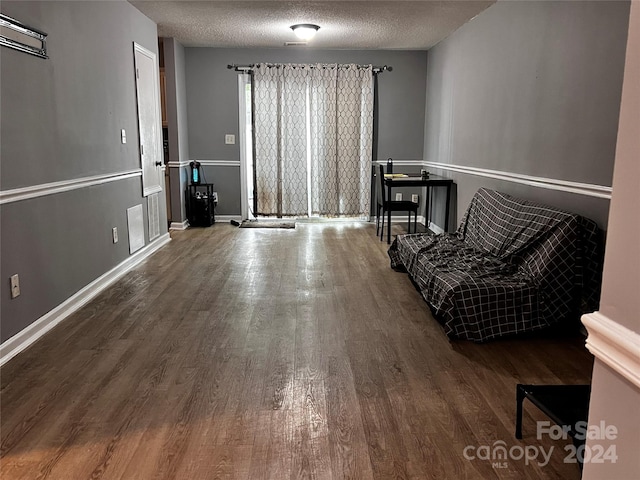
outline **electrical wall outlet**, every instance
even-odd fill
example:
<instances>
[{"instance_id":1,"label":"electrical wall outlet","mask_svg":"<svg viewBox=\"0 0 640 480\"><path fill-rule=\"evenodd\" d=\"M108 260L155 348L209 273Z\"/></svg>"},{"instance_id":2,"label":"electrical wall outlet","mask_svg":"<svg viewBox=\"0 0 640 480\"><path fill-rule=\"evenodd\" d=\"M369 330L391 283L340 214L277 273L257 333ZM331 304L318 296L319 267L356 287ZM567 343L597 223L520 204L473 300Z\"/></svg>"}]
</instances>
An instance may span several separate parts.
<instances>
[{"instance_id":1,"label":"electrical wall outlet","mask_svg":"<svg viewBox=\"0 0 640 480\"><path fill-rule=\"evenodd\" d=\"M19 275L15 274L10 277L11 297L13 299L19 296L20 296L20 290Z\"/></svg>"},{"instance_id":2,"label":"electrical wall outlet","mask_svg":"<svg viewBox=\"0 0 640 480\"><path fill-rule=\"evenodd\" d=\"M395 200L398 201L402 201L403 195L402 193L396 193L395 196Z\"/></svg>"},{"instance_id":3,"label":"electrical wall outlet","mask_svg":"<svg viewBox=\"0 0 640 480\"><path fill-rule=\"evenodd\" d=\"M412 202L414 203L418 203L419 199L419 198L418 194L412 194L411 199Z\"/></svg>"},{"instance_id":4,"label":"electrical wall outlet","mask_svg":"<svg viewBox=\"0 0 640 480\"><path fill-rule=\"evenodd\" d=\"M125 129L122 129L121 132L121 142L122 144L126 144L126 133Z\"/></svg>"},{"instance_id":5,"label":"electrical wall outlet","mask_svg":"<svg viewBox=\"0 0 640 480\"><path fill-rule=\"evenodd\" d=\"M213 192L213 201L214 203L218 203L218 192Z\"/></svg>"},{"instance_id":6,"label":"electrical wall outlet","mask_svg":"<svg viewBox=\"0 0 640 480\"><path fill-rule=\"evenodd\" d=\"M235 143L235 135L233 134L226 134L225 137L225 144L230 145L236 144Z\"/></svg>"},{"instance_id":7,"label":"electrical wall outlet","mask_svg":"<svg viewBox=\"0 0 640 480\"><path fill-rule=\"evenodd\" d=\"M114 244L118 243L118 232L117 227L113 227L112 230L112 239Z\"/></svg>"}]
</instances>

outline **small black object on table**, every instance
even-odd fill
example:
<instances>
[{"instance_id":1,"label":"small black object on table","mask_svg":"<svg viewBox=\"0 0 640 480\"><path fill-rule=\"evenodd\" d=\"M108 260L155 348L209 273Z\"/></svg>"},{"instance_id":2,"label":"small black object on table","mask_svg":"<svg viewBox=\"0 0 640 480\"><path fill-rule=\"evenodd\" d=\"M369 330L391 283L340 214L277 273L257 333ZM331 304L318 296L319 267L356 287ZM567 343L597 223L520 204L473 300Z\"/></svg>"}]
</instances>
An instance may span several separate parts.
<instances>
[{"instance_id":1,"label":"small black object on table","mask_svg":"<svg viewBox=\"0 0 640 480\"><path fill-rule=\"evenodd\" d=\"M584 429L576 430L582 421L586 425L588 418L591 385L535 385L517 384L516 389L517 410L516 427L515 435L517 439L522 439L522 405L525 398L529 400L559 426L565 428L568 435L572 437L576 449L585 443L584 434ZM579 461L581 456L577 456Z\"/></svg>"}]
</instances>

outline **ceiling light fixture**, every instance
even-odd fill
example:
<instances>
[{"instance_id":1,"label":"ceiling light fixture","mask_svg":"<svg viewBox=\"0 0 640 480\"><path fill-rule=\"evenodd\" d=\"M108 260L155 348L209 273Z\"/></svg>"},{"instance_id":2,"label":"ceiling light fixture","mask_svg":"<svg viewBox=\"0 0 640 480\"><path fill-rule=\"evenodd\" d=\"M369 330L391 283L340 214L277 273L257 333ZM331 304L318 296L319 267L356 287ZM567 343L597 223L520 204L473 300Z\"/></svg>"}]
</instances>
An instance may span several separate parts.
<instances>
[{"instance_id":1,"label":"ceiling light fixture","mask_svg":"<svg viewBox=\"0 0 640 480\"><path fill-rule=\"evenodd\" d=\"M320 28L318 25L310 24L297 24L290 27L296 35L299 38L303 40L308 40L312 39Z\"/></svg>"}]
</instances>

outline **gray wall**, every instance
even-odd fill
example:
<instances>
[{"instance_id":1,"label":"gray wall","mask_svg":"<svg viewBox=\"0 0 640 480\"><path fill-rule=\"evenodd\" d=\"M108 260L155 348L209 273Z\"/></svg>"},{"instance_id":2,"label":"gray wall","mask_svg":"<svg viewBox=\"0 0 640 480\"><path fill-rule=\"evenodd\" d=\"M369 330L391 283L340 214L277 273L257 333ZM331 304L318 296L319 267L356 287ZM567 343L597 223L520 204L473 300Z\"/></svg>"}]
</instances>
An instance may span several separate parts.
<instances>
[{"instance_id":1,"label":"gray wall","mask_svg":"<svg viewBox=\"0 0 640 480\"><path fill-rule=\"evenodd\" d=\"M428 161L481 168L611 187L630 2L497 2L428 52L428 63L424 158ZM471 197L479 186L487 186L526 198L552 204L592 218L605 228L609 201L463 174L439 172L454 178L458 185L458 218L462 215Z\"/></svg>"},{"instance_id":2,"label":"gray wall","mask_svg":"<svg viewBox=\"0 0 640 480\"><path fill-rule=\"evenodd\" d=\"M163 38L167 89L167 118L169 129L169 149L170 161L189 161L188 126L186 82L185 71L185 49L179 42L172 38Z\"/></svg>"},{"instance_id":3,"label":"gray wall","mask_svg":"<svg viewBox=\"0 0 640 480\"><path fill-rule=\"evenodd\" d=\"M163 38L166 82L166 100L169 150L169 162L189 162L187 99L185 68L185 49L179 42L172 38ZM185 167L170 167L171 209L172 216L171 221L180 223L186 220L185 197L184 193L187 185L188 173Z\"/></svg>"},{"instance_id":4,"label":"gray wall","mask_svg":"<svg viewBox=\"0 0 640 480\"><path fill-rule=\"evenodd\" d=\"M0 54L1 86L0 100L2 177L0 186L3 192L17 188L102 174L111 174L139 168L136 104L133 62L133 41L157 53L157 26L127 2L13 2L3 1L0 5L1 12L48 33L49 59L42 59L3 47ZM146 230L146 202L142 195L141 178L135 178L1 205L1 225L0 276L3 286L0 290L0 340L5 341L128 257L126 208L143 203ZM22 295L11 301L7 278L14 273L20 274ZM120 240L116 245L111 242L111 227L118 227ZM161 231L166 232L166 214L161 200ZM127 145L120 144L120 131L123 127L127 133Z\"/></svg>"},{"instance_id":5,"label":"gray wall","mask_svg":"<svg viewBox=\"0 0 640 480\"><path fill-rule=\"evenodd\" d=\"M228 64L249 64L262 62L287 63L352 63L382 65L392 65L393 71L378 75L378 105L377 144L374 149L374 158L386 158L418 160L423 159L425 86L427 65L425 51L325 51L293 47L286 49L242 49L186 48L187 103L189 131L189 151L192 159L211 160L240 161L239 145L224 145L224 134L235 134L237 139L239 127L237 73L227 69ZM240 214L240 176L238 167L205 166L206 179L214 183L220 199L217 210L218 214Z\"/></svg>"},{"instance_id":6,"label":"gray wall","mask_svg":"<svg viewBox=\"0 0 640 480\"><path fill-rule=\"evenodd\" d=\"M240 191L241 179L239 166L230 166L226 165L222 166L206 165L202 167L204 177L207 182L214 183L214 189L218 195L218 204L215 211L217 215L230 215L236 217L240 217L241 207L241 196Z\"/></svg>"}]
</instances>

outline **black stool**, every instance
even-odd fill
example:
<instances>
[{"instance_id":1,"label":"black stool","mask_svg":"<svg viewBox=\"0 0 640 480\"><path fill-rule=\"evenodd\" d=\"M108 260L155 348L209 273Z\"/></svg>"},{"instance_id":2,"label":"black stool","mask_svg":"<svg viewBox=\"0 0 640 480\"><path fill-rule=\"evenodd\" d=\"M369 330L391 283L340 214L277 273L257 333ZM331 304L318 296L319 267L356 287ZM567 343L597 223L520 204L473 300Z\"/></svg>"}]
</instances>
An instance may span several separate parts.
<instances>
[{"instance_id":1,"label":"black stool","mask_svg":"<svg viewBox=\"0 0 640 480\"><path fill-rule=\"evenodd\" d=\"M565 428L567 433L571 437L576 448L584 445L585 439L576 439L576 425L580 422L588 422L588 417L591 385L533 385L517 384L516 391L517 410L515 435L517 439L522 439L522 405L525 398L529 400L559 426ZM583 463L578 458L581 469Z\"/></svg>"}]
</instances>

